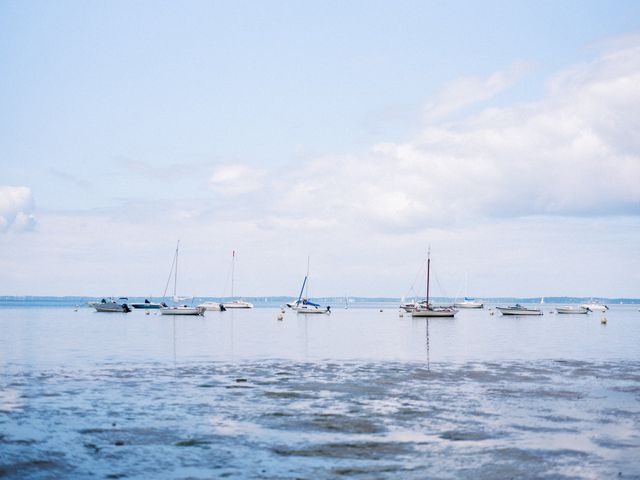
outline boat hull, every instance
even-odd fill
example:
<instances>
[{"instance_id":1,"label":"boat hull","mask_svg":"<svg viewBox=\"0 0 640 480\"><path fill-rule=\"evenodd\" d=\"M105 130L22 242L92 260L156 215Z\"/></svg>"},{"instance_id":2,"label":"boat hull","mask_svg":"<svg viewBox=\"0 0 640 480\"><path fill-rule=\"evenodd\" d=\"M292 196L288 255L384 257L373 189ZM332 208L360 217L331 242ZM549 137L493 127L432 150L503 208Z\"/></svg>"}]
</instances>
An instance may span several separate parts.
<instances>
[{"instance_id":1,"label":"boat hull","mask_svg":"<svg viewBox=\"0 0 640 480\"><path fill-rule=\"evenodd\" d=\"M557 307L556 310L558 314L588 314L589 311L590 310L584 307Z\"/></svg>"},{"instance_id":2,"label":"boat hull","mask_svg":"<svg viewBox=\"0 0 640 480\"><path fill-rule=\"evenodd\" d=\"M112 313L129 313L131 310L127 304L120 304L113 302L105 302L107 303L99 302L89 302L89 305L93 307L97 312Z\"/></svg>"},{"instance_id":3,"label":"boat hull","mask_svg":"<svg viewBox=\"0 0 640 480\"><path fill-rule=\"evenodd\" d=\"M414 310L410 316L419 318L424 317L454 317L458 310L450 309L445 309L441 310L433 309L417 309L419 310Z\"/></svg>"},{"instance_id":4,"label":"boat hull","mask_svg":"<svg viewBox=\"0 0 640 480\"><path fill-rule=\"evenodd\" d=\"M331 312L329 308L308 308L298 307L296 308L292 308L299 314L330 314Z\"/></svg>"},{"instance_id":5,"label":"boat hull","mask_svg":"<svg viewBox=\"0 0 640 480\"><path fill-rule=\"evenodd\" d=\"M222 307L221 309L222 304L213 302L206 302L197 306L206 309L204 310L211 311L222 311Z\"/></svg>"},{"instance_id":6,"label":"boat hull","mask_svg":"<svg viewBox=\"0 0 640 480\"><path fill-rule=\"evenodd\" d=\"M162 305L155 303L135 303L130 305L136 309L160 309Z\"/></svg>"},{"instance_id":7,"label":"boat hull","mask_svg":"<svg viewBox=\"0 0 640 480\"><path fill-rule=\"evenodd\" d=\"M608 308L606 305L600 304L582 304L581 307L591 311L605 312Z\"/></svg>"},{"instance_id":8,"label":"boat hull","mask_svg":"<svg viewBox=\"0 0 640 480\"><path fill-rule=\"evenodd\" d=\"M542 310L538 309L513 308L495 307L500 311L502 315L525 316L538 316L543 315Z\"/></svg>"},{"instance_id":9,"label":"boat hull","mask_svg":"<svg viewBox=\"0 0 640 480\"><path fill-rule=\"evenodd\" d=\"M250 302L238 301L233 301L235 302L230 302L222 303L225 309L249 309L253 308L253 304L249 303Z\"/></svg>"},{"instance_id":10,"label":"boat hull","mask_svg":"<svg viewBox=\"0 0 640 480\"><path fill-rule=\"evenodd\" d=\"M199 316L204 315L205 309L201 307L162 307L159 312L163 315L176 315Z\"/></svg>"},{"instance_id":11,"label":"boat hull","mask_svg":"<svg viewBox=\"0 0 640 480\"><path fill-rule=\"evenodd\" d=\"M454 307L456 308L475 309L481 309L485 307L482 303L470 302L457 302L459 303L454 303Z\"/></svg>"}]
</instances>

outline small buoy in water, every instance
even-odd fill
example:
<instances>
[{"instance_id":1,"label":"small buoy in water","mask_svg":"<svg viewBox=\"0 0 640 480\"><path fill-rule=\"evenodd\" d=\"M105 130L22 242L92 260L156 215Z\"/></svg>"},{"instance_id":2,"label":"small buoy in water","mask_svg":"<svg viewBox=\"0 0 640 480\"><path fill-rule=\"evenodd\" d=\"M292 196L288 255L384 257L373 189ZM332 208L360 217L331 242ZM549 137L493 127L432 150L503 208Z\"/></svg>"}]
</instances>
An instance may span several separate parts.
<instances>
[{"instance_id":1,"label":"small buoy in water","mask_svg":"<svg viewBox=\"0 0 640 480\"><path fill-rule=\"evenodd\" d=\"M147 315L150 315L150 312L148 310L144 313Z\"/></svg>"},{"instance_id":2,"label":"small buoy in water","mask_svg":"<svg viewBox=\"0 0 640 480\"><path fill-rule=\"evenodd\" d=\"M378 310L381 312L383 312L383 309Z\"/></svg>"},{"instance_id":3,"label":"small buoy in water","mask_svg":"<svg viewBox=\"0 0 640 480\"><path fill-rule=\"evenodd\" d=\"M600 323L603 324L607 324L607 318L604 316L602 316L600 320Z\"/></svg>"},{"instance_id":4,"label":"small buoy in water","mask_svg":"<svg viewBox=\"0 0 640 480\"><path fill-rule=\"evenodd\" d=\"M404 315L402 311L399 312L399 317L403 317Z\"/></svg>"},{"instance_id":5,"label":"small buoy in water","mask_svg":"<svg viewBox=\"0 0 640 480\"><path fill-rule=\"evenodd\" d=\"M284 313L282 312L280 312L277 317L278 322L279 321L282 321L284 317Z\"/></svg>"}]
</instances>

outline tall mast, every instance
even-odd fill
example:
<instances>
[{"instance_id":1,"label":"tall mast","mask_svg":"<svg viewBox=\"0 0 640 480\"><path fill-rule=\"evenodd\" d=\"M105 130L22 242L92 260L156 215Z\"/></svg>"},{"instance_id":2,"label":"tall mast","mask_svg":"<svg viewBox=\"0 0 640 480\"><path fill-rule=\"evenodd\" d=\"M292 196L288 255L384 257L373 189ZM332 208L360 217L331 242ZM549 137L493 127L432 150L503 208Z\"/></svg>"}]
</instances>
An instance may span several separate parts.
<instances>
[{"instance_id":1,"label":"tall mast","mask_svg":"<svg viewBox=\"0 0 640 480\"><path fill-rule=\"evenodd\" d=\"M175 302L177 288L177 284L178 264L179 244L179 239L176 246L175 261L174 282L174 292L173 296Z\"/></svg>"},{"instance_id":2,"label":"tall mast","mask_svg":"<svg viewBox=\"0 0 640 480\"><path fill-rule=\"evenodd\" d=\"M309 299L308 294L308 285L309 281L308 280L309 276L310 262L310 255L308 255L307 273L305 278L306 282L305 298Z\"/></svg>"},{"instance_id":3,"label":"tall mast","mask_svg":"<svg viewBox=\"0 0 640 480\"><path fill-rule=\"evenodd\" d=\"M426 286L426 293L427 309L429 306L429 291L430 271L430 248L429 246L428 253L427 269Z\"/></svg>"},{"instance_id":4,"label":"tall mast","mask_svg":"<svg viewBox=\"0 0 640 480\"><path fill-rule=\"evenodd\" d=\"M233 250L232 255L232 264L231 289L231 297L233 301L234 295L234 280L235 260L235 250Z\"/></svg>"}]
</instances>

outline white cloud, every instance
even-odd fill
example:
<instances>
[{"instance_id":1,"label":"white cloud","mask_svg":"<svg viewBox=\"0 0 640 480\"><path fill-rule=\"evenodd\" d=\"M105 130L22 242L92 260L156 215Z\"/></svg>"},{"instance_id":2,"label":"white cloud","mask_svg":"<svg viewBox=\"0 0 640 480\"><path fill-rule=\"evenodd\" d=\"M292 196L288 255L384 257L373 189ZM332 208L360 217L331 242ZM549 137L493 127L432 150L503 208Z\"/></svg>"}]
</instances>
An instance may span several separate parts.
<instances>
[{"instance_id":1,"label":"white cloud","mask_svg":"<svg viewBox=\"0 0 640 480\"><path fill-rule=\"evenodd\" d=\"M0 233L5 233L10 231L19 232L27 231L33 229L35 225L35 218L32 212L34 208L34 202L30 188L23 186L0 186Z\"/></svg>"},{"instance_id":2,"label":"white cloud","mask_svg":"<svg viewBox=\"0 0 640 480\"><path fill-rule=\"evenodd\" d=\"M516 63L507 71L493 73L487 77L469 76L459 78L449 83L432 99L426 105L424 109L424 119L428 122L434 122L445 119L455 113L474 104L491 99L512 85L526 73L529 68L525 63Z\"/></svg>"},{"instance_id":3,"label":"white cloud","mask_svg":"<svg viewBox=\"0 0 640 480\"><path fill-rule=\"evenodd\" d=\"M262 186L266 175L265 171L261 169L239 164L217 165L209 179L209 186L216 192L227 195L237 195L252 192L258 189Z\"/></svg>"},{"instance_id":4,"label":"white cloud","mask_svg":"<svg viewBox=\"0 0 640 480\"><path fill-rule=\"evenodd\" d=\"M364 224L386 229L412 230L466 222L476 219L546 215L584 216L640 214L640 136L640 51L640 43L614 51L607 51L594 61L575 66L557 74L550 81L547 93L541 101L502 108L488 108L472 116L438 125L430 123L435 117L459 109L461 105L499 91L517 75L496 73L483 82L458 81L429 104L433 115L416 138L406 143L377 144L362 154L321 158L290 173L276 184L277 195L271 213L291 220L292 224L299 224L303 218L312 217L321 224L329 221L342 225ZM450 93L471 88L474 83L487 85L487 92L458 99Z\"/></svg>"}]
</instances>

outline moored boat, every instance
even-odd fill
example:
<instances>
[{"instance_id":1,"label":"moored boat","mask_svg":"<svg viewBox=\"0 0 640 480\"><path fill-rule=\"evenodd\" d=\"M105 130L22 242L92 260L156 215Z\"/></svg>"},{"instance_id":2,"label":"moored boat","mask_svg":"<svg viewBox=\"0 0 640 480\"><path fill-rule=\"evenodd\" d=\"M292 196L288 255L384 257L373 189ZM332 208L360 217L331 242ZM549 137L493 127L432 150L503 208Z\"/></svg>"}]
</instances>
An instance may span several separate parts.
<instances>
[{"instance_id":1,"label":"moored boat","mask_svg":"<svg viewBox=\"0 0 640 480\"><path fill-rule=\"evenodd\" d=\"M559 314L585 314L589 313L589 309L581 306L564 306L560 307L556 307L556 312Z\"/></svg>"},{"instance_id":2,"label":"moored boat","mask_svg":"<svg viewBox=\"0 0 640 480\"><path fill-rule=\"evenodd\" d=\"M305 277L297 300L287 303L287 306L298 313L305 314L331 314L330 306L324 307L317 304L308 299L306 294L309 292L304 289L308 287L308 282L310 267L310 258L308 258L307 273ZM303 299L303 292L305 296Z\"/></svg>"},{"instance_id":3,"label":"moored boat","mask_svg":"<svg viewBox=\"0 0 640 480\"><path fill-rule=\"evenodd\" d=\"M204 315L205 309L204 307L198 306L179 305L177 306L162 306L159 312L163 315L189 315L193 316Z\"/></svg>"},{"instance_id":4,"label":"moored boat","mask_svg":"<svg viewBox=\"0 0 640 480\"><path fill-rule=\"evenodd\" d=\"M162 305L159 303L150 302L148 299L145 299L144 302L138 303L132 303L131 306L136 309L159 309Z\"/></svg>"},{"instance_id":5,"label":"moored boat","mask_svg":"<svg viewBox=\"0 0 640 480\"><path fill-rule=\"evenodd\" d=\"M115 299L106 300L105 298L98 302L88 302L89 305L96 309L97 312L118 313L127 313L131 312L131 309L127 302L129 300L125 297L120 297L117 302Z\"/></svg>"},{"instance_id":6,"label":"moored boat","mask_svg":"<svg viewBox=\"0 0 640 480\"><path fill-rule=\"evenodd\" d=\"M426 298L424 302L420 302L415 309L411 311L411 317L454 317L458 311L452 307L435 307L429 302L430 284L430 248L428 252L426 275Z\"/></svg>"},{"instance_id":7,"label":"moored boat","mask_svg":"<svg viewBox=\"0 0 640 480\"><path fill-rule=\"evenodd\" d=\"M609 307L597 301L591 301L584 304L581 304L580 306L589 310L595 312L595 311L604 312L609 309Z\"/></svg>"},{"instance_id":8,"label":"moored boat","mask_svg":"<svg viewBox=\"0 0 640 480\"><path fill-rule=\"evenodd\" d=\"M163 302L160 308L160 313L163 315L204 315L205 309L204 307L198 306L178 305L170 306ZM173 298L174 302L179 301L179 297L176 295L177 289L178 267L179 241L178 241L167 284L167 288L172 273L174 273L174 289ZM166 287L162 297L166 297Z\"/></svg>"},{"instance_id":9,"label":"moored boat","mask_svg":"<svg viewBox=\"0 0 640 480\"><path fill-rule=\"evenodd\" d=\"M232 253L231 281L231 301L220 303L226 309L251 309L255 306L251 303L240 299L234 299L235 273L235 266L236 260L235 249Z\"/></svg>"},{"instance_id":10,"label":"moored boat","mask_svg":"<svg viewBox=\"0 0 640 480\"><path fill-rule=\"evenodd\" d=\"M226 309L222 303L218 302L206 301L208 302L204 302L197 307L201 307L208 311L225 311Z\"/></svg>"},{"instance_id":11,"label":"moored boat","mask_svg":"<svg viewBox=\"0 0 640 480\"><path fill-rule=\"evenodd\" d=\"M482 301L474 298L469 297L465 297L463 301L455 302L454 305L455 308L479 309L483 308L484 306Z\"/></svg>"},{"instance_id":12,"label":"moored boat","mask_svg":"<svg viewBox=\"0 0 640 480\"><path fill-rule=\"evenodd\" d=\"M496 307L496 309L500 311L503 315L543 315L542 309L538 308L530 308L524 307L519 304L513 306L503 307Z\"/></svg>"}]
</instances>

